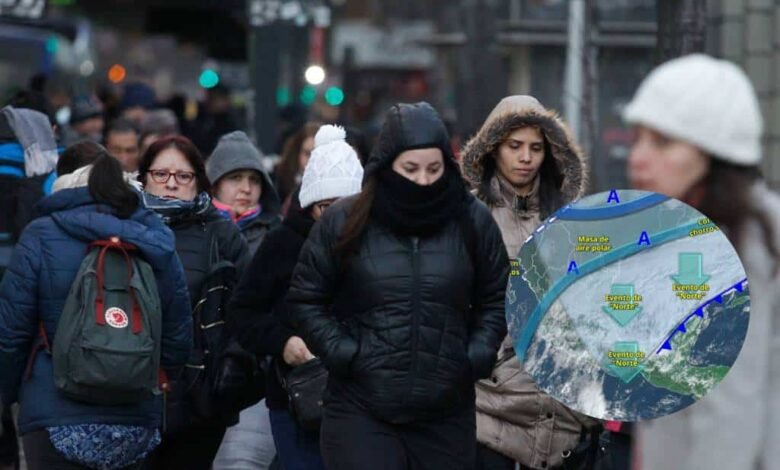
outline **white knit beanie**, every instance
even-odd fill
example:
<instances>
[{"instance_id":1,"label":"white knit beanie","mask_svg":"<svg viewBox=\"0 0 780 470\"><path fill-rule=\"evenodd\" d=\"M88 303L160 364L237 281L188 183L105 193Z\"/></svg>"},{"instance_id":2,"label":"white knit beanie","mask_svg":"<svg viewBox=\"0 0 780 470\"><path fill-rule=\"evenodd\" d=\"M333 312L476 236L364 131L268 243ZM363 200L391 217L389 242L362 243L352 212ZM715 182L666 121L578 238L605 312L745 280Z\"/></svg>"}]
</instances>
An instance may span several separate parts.
<instances>
[{"instance_id":1,"label":"white knit beanie","mask_svg":"<svg viewBox=\"0 0 780 470\"><path fill-rule=\"evenodd\" d=\"M763 130L763 121L758 101L749 79L739 67L730 62L713 58L703 54L692 54L665 63L656 68L643 80L633 99L626 107L623 114L628 123L645 125L669 137L687 142L709 153L712 157L740 165L756 165L761 159L761 138Z\"/></svg>"},{"instance_id":2,"label":"white knit beanie","mask_svg":"<svg viewBox=\"0 0 780 470\"><path fill-rule=\"evenodd\" d=\"M314 139L314 148L303 174L299 198L301 207L305 208L314 203L324 200L349 196L360 192L363 175L363 169L353 148L345 142L346 133L340 126L324 125L317 132Z\"/></svg>"}]
</instances>

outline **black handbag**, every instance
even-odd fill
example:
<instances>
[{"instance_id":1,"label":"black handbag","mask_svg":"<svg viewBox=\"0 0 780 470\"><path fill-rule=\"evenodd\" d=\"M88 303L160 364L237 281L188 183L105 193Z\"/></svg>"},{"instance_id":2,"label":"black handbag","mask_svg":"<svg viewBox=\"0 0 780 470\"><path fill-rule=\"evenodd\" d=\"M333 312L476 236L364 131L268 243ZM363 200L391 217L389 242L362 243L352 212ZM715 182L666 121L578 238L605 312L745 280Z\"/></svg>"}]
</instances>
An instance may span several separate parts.
<instances>
[{"instance_id":1,"label":"black handbag","mask_svg":"<svg viewBox=\"0 0 780 470\"><path fill-rule=\"evenodd\" d=\"M323 398L329 374L318 357L296 367L284 374L277 368L282 386L287 391L289 402L289 410L300 427L306 430L313 431L319 430L322 417Z\"/></svg>"}]
</instances>

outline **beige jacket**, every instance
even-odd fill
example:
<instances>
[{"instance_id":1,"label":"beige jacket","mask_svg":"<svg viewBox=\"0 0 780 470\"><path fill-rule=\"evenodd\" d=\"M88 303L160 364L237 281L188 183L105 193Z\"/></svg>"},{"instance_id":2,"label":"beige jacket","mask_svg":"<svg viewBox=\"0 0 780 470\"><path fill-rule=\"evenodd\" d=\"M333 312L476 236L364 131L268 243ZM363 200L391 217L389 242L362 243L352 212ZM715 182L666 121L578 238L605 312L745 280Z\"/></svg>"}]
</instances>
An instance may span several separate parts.
<instances>
[{"instance_id":1,"label":"beige jacket","mask_svg":"<svg viewBox=\"0 0 780 470\"><path fill-rule=\"evenodd\" d=\"M559 172L563 177L559 188L562 198L560 204L568 203L583 194L587 179L585 158L562 122L554 113L545 109L534 98L526 96L512 96L502 100L489 116L477 135L468 142L462 153L462 166L465 177L476 190L478 197L487 203L501 230L510 259L516 258L523 243L544 218L558 208L542 203L541 196L543 181L538 177L528 198L519 198L503 178L485 171L486 162L493 157L497 148L513 129L529 125L540 128L546 139ZM476 386L477 436L479 442L531 468L554 468L562 463L564 453L577 445L582 430L595 425L597 421L568 409L541 391L516 359L511 338L507 337L499 351L497 364L490 379L479 381Z\"/></svg>"}]
</instances>

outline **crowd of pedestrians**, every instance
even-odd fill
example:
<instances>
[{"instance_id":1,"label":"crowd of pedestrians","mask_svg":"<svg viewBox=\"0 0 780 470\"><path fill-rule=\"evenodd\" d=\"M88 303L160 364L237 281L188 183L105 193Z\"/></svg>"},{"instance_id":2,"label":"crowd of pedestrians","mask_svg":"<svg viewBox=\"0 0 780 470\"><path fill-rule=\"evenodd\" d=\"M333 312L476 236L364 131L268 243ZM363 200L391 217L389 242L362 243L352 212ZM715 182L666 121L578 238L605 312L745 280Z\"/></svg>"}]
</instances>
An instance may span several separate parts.
<instances>
[{"instance_id":1,"label":"crowd of pedestrians","mask_svg":"<svg viewBox=\"0 0 780 470\"><path fill-rule=\"evenodd\" d=\"M92 97L77 101L67 131L56 136L45 113L10 105L0 112L0 332L0 395L3 413L0 468L18 459L17 433L28 469L427 469L611 469L710 468L768 469L780 460L772 443L778 432L780 403L772 392L777 374L777 286L780 255L780 202L761 177L763 125L755 90L735 64L696 54L662 64L645 79L623 113L636 132L627 166L631 187L675 197L698 209L718 224L742 258L751 286L751 324L742 354L720 386L697 403L673 415L637 425L601 421L569 409L540 390L516 356L503 310L510 262L543 219L589 192L588 159L563 120L532 96L509 96L501 100L462 149L453 149L444 121L428 102L392 105L371 150L362 135L337 125L309 122L290 134L273 175L263 163L264 156L243 131L232 128L218 89L210 102L211 114L191 140L173 112L155 110L148 86L129 89L117 116L109 120Z\"/></svg>"}]
</instances>

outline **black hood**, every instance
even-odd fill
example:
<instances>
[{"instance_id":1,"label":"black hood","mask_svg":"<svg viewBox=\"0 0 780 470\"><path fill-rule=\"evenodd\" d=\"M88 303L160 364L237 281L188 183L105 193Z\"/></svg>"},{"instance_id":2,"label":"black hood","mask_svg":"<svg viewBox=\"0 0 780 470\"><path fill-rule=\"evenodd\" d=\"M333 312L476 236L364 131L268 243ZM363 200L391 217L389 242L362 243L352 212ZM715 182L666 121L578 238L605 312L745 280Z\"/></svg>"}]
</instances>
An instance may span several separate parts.
<instances>
[{"instance_id":1,"label":"black hood","mask_svg":"<svg viewBox=\"0 0 780 470\"><path fill-rule=\"evenodd\" d=\"M443 122L434 108L426 102L421 102L412 104L394 104L387 113L377 143L364 168L364 182L383 168L390 166L397 156L404 151L423 148L439 148L443 153L445 163L459 172L450 143L448 133Z\"/></svg>"}]
</instances>

